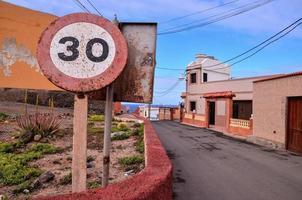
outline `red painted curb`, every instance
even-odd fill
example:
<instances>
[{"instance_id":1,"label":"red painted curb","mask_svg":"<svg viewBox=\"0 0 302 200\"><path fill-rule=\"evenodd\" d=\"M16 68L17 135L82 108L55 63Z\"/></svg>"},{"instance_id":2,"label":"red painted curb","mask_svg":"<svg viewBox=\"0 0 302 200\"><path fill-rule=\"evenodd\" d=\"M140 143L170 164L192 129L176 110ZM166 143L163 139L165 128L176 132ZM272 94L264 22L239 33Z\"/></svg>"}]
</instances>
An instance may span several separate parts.
<instances>
[{"instance_id":1,"label":"red painted curb","mask_svg":"<svg viewBox=\"0 0 302 200\"><path fill-rule=\"evenodd\" d=\"M110 185L105 188L90 190L84 192L54 196L42 197L33 198L36 200L172 200L172 165L150 121L139 117L139 119L144 120L145 126L145 168L143 171L124 181Z\"/></svg>"}]
</instances>

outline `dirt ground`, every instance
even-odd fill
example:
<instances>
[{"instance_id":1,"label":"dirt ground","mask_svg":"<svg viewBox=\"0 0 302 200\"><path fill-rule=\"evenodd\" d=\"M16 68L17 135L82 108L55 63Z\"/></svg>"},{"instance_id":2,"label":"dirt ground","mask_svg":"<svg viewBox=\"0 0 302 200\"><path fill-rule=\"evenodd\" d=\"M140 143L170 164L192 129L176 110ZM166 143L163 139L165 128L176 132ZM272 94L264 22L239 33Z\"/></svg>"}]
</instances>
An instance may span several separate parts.
<instances>
[{"instance_id":1,"label":"dirt ground","mask_svg":"<svg viewBox=\"0 0 302 200\"><path fill-rule=\"evenodd\" d=\"M45 155L40 159L31 162L29 166L34 166L38 167L44 171L50 171L55 175L54 180L44 184L41 189L35 190L30 192L30 196L47 195L54 195L72 192L71 191L71 183L66 184L62 184L60 180L61 180L69 174L71 173L72 155L72 130L73 110L65 108L54 108L52 111L62 119L61 130L51 139L43 139L43 141L63 150L60 153ZM88 148L87 155L91 161L90 165L87 169L87 185L91 188L101 186L102 172L102 164L103 132L93 130L98 128L102 129L105 123L101 121L94 122L88 121ZM0 142L12 142L17 139L14 136L17 126L14 118L19 115L24 113L26 109L28 113L34 114L37 110L42 113L52 112L50 108L41 106L37 107L32 105L27 105L20 103L0 102L0 111L9 115L10 119L0 123ZM119 158L136 155L143 155L135 150L135 146L136 138L132 136L129 139L112 141L110 171L110 175L109 182L112 183L121 181L142 170L143 166L140 166L138 170L130 174L126 174L126 170L118 163ZM15 186L0 186L0 195L5 195L12 197ZM14 196L15 197L24 197L25 193L21 193ZM134 122L127 122L127 126L129 127L133 126ZM113 122L114 126L115 125L121 122Z\"/></svg>"}]
</instances>

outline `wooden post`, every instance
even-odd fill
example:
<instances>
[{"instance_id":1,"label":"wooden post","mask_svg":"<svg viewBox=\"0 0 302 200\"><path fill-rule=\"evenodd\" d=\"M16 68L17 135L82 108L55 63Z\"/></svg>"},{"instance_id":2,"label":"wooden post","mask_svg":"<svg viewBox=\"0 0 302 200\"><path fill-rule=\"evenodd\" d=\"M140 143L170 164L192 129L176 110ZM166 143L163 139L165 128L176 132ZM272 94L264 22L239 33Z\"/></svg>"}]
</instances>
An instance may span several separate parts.
<instances>
[{"instance_id":1,"label":"wooden post","mask_svg":"<svg viewBox=\"0 0 302 200\"><path fill-rule=\"evenodd\" d=\"M74 132L73 138L73 142L72 175L72 192L81 192L86 190L87 162L87 123L88 101L88 96L83 94L79 95L75 95L74 106L73 132Z\"/></svg>"},{"instance_id":2,"label":"wooden post","mask_svg":"<svg viewBox=\"0 0 302 200\"><path fill-rule=\"evenodd\" d=\"M103 168L102 183L102 187L106 187L108 184L109 177L110 157L111 137L111 129L112 119L113 99L113 90L114 92L113 84L110 85L106 87L106 96L105 115L105 119L104 138L103 157Z\"/></svg>"}]
</instances>

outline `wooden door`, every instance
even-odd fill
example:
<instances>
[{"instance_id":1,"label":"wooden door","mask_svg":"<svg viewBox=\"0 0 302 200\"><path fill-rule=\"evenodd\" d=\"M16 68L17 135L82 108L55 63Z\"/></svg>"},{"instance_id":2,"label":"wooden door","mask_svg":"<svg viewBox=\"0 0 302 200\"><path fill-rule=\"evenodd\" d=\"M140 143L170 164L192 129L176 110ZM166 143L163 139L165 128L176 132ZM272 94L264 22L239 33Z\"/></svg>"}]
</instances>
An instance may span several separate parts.
<instances>
[{"instance_id":1,"label":"wooden door","mask_svg":"<svg viewBox=\"0 0 302 200\"><path fill-rule=\"evenodd\" d=\"M215 125L215 102L209 102L209 124L211 125Z\"/></svg>"},{"instance_id":2,"label":"wooden door","mask_svg":"<svg viewBox=\"0 0 302 200\"><path fill-rule=\"evenodd\" d=\"M287 149L294 152L301 154L302 154L302 97L292 97L294 98L289 98L288 105L288 120L287 139Z\"/></svg>"}]
</instances>

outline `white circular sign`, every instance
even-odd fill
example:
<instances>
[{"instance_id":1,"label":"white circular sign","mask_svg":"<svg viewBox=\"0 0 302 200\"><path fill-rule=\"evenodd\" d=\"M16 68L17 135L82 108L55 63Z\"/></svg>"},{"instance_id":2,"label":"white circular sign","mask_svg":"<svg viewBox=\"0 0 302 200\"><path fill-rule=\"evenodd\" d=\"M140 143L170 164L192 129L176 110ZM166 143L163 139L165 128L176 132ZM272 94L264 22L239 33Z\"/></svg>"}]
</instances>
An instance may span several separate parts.
<instances>
[{"instance_id":1,"label":"white circular sign","mask_svg":"<svg viewBox=\"0 0 302 200\"><path fill-rule=\"evenodd\" d=\"M116 49L114 40L111 36L106 30L99 26L91 23L85 22L77 22L68 25L60 29L54 36L50 44L50 56L52 61L59 71L60 71L66 75L75 78L90 78L98 75L104 72L112 63L115 57Z\"/></svg>"},{"instance_id":2,"label":"white circular sign","mask_svg":"<svg viewBox=\"0 0 302 200\"><path fill-rule=\"evenodd\" d=\"M107 86L113 82L122 72L126 65L128 54L128 49L126 40L117 25L100 16L86 13L74 13L59 18L52 22L42 33L37 48L37 59L42 72L52 83L61 88L72 92L83 93L98 90Z\"/></svg>"}]
</instances>

